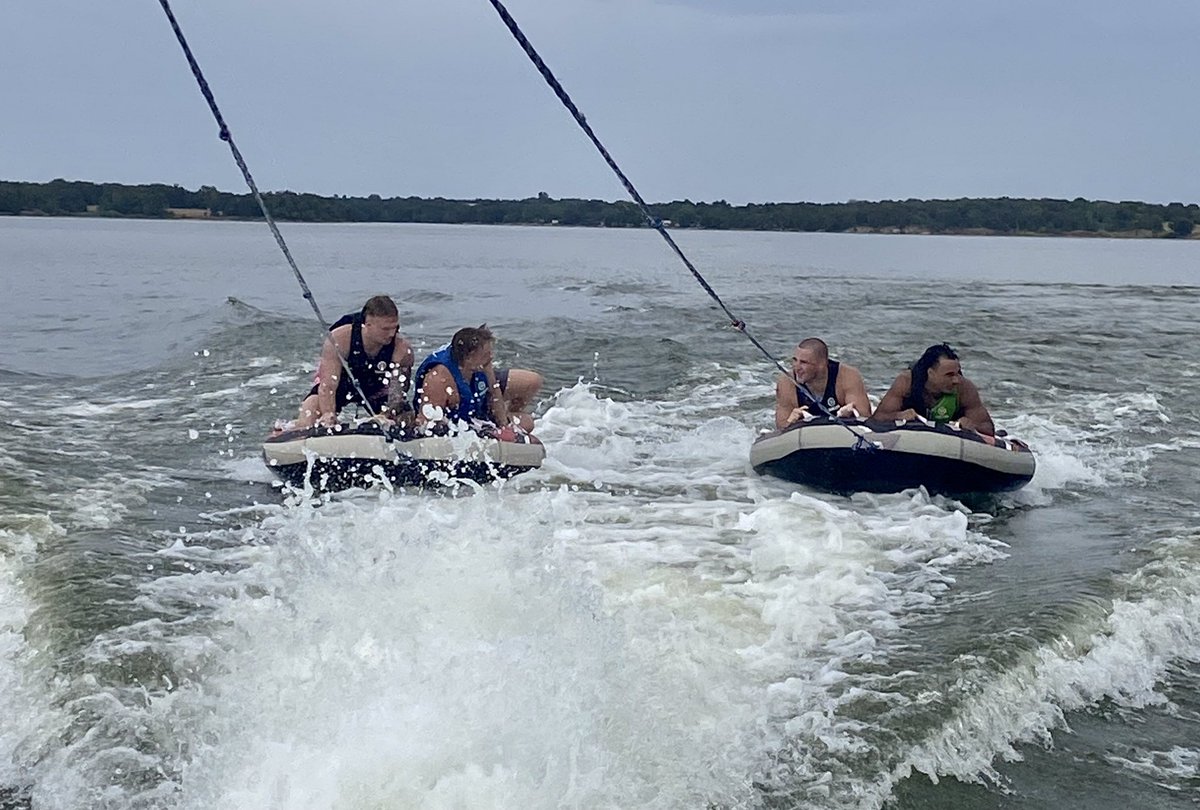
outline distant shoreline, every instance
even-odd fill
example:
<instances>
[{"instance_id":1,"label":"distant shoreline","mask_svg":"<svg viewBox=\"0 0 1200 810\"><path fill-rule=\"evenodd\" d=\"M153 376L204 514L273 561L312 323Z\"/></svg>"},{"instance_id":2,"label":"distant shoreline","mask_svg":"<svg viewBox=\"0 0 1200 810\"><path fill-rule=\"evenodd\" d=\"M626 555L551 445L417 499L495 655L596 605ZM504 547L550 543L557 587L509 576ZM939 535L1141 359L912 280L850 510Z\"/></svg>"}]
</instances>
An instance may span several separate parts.
<instances>
[{"instance_id":1,"label":"distant shoreline","mask_svg":"<svg viewBox=\"0 0 1200 810\"><path fill-rule=\"evenodd\" d=\"M1200 229L1195 229L1188 235L1156 233L1146 229L1141 229L1122 231L1088 231L1082 230L1060 231L1004 231L979 228L933 231L917 229L883 228L856 228L848 229L847 233L885 235L981 236L1049 237L1082 238L1141 239L1175 238L1180 239L1200 239Z\"/></svg>"},{"instance_id":2,"label":"distant shoreline","mask_svg":"<svg viewBox=\"0 0 1200 810\"><path fill-rule=\"evenodd\" d=\"M1097 231L1008 231L977 228L955 230L947 229L934 231L926 229L887 227L874 228L858 226L841 231L805 231L793 229L719 228L693 227L687 229L757 233L767 232L784 233L835 233L857 235L948 236L957 237L989 236L1031 238L1136 239L1175 239L1200 240L1200 228L1185 236L1153 233L1147 230L1135 230L1119 232ZM0 218L49 219L55 218L80 219L230 223L263 223L264 217L228 216L215 216L197 217L107 213L48 213L37 211L23 211L16 214L0 211ZM507 222L497 223L370 220L308 220L280 217L272 214L276 221L297 224L410 224L506 226L620 229L626 227L639 230L647 225L623 226L591 225L536 222ZM679 227L672 224L668 228L676 231Z\"/></svg>"},{"instance_id":3,"label":"distant shoreline","mask_svg":"<svg viewBox=\"0 0 1200 810\"><path fill-rule=\"evenodd\" d=\"M980 236L1054 236L1135 239L1199 239L1200 206L1193 204L1013 198L1001 197L945 200L853 201L842 203L752 203L736 207L722 200L709 203L686 200L650 204L651 214L666 228L741 231ZM634 202L552 198L546 192L520 200L420 198L322 196L285 191L262 194L274 219L290 222L523 225L624 228L645 228L650 224ZM43 183L0 181L0 215L157 219L201 221L262 221L261 211L252 195L223 192L207 185L193 191L176 185L129 185L60 180Z\"/></svg>"}]
</instances>

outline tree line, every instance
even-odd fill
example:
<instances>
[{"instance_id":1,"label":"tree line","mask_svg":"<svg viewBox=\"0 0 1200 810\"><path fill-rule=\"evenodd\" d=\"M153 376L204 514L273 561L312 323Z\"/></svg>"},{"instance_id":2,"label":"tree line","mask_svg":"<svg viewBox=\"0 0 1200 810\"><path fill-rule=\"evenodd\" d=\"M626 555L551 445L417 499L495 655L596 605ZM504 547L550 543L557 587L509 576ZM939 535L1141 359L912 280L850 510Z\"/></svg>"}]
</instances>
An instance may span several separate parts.
<instances>
[{"instance_id":1,"label":"tree line","mask_svg":"<svg viewBox=\"0 0 1200 810\"><path fill-rule=\"evenodd\" d=\"M671 227L773 231L1128 235L1150 237L1188 237L1200 219L1200 206L1175 202L1167 204L1003 197L978 199L857 201L841 203L758 203L736 206L721 200L709 202L676 201L651 205L653 215ZM648 223L633 202L551 198L546 192L521 200L420 198L324 196L284 191L263 194L271 214L281 220L312 222L374 222L555 225L601 227L644 227ZM257 219L262 215L251 194L233 194L205 185L196 190L165 184L129 185L56 179L47 183L0 181L0 214L27 215L173 218L186 217Z\"/></svg>"}]
</instances>

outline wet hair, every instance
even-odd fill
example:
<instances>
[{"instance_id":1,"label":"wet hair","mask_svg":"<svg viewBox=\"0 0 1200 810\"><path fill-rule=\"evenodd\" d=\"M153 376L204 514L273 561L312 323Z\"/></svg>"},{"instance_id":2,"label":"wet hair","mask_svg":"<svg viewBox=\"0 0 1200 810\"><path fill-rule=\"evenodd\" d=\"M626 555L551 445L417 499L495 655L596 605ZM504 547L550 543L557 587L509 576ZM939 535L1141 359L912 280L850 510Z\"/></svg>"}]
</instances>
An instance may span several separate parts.
<instances>
[{"instance_id":1,"label":"wet hair","mask_svg":"<svg viewBox=\"0 0 1200 810\"><path fill-rule=\"evenodd\" d=\"M460 366L466 357L481 346L494 340L493 334L485 323L477 327L468 327L458 330L451 339L450 348L451 359Z\"/></svg>"},{"instance_id":2,"label":"wet hair","mask_svg":"<svg viewBox=\"0 0 1200 810\"><path fill-rule=\"evenodd\" d=\"M368 317L399 318L398 310L393 300L388 295L376 295L367 300L361 311L362 317L364 321Z\"/></svg>"},{"instance_id":3,"label":"wet hair","mask_svg":"<svg viewBox=\"0 0 1200 810\"><path fill-rule=\"evenodd\" d=\"M816 352L819 359L828 359L829 354L827 345L823 340L814 337L810 337L803 340L798 344L797 348L807 349Z\"/></svg>"},{"instance_id":4,"label":"wet hair","mask_svg":"<svg viewBox=\"0 0 1200 810\"><path fill-rule=\"evenodd\" d=\"M927 382L929 371L942 359L959 360L958 356L954 349L944 342L928 347L916 362L911 366L911 374L912 382L909 397L911 401L921 403L921 407L916 408L919 412L924 410L922 400Z\"/></svg>"}]
</instances>

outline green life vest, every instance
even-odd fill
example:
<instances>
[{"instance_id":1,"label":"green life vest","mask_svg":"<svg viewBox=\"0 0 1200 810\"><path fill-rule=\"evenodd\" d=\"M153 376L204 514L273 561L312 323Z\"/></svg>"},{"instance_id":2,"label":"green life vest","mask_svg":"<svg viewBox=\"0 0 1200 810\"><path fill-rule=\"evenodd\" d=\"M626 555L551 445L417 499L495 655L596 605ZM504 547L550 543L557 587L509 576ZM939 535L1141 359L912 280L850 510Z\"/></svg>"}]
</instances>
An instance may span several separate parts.
<instances>
[{"instance_id":1,"label":"green life vest","mask_svg":"<svg viewBox=\"0 0 1200 810\"><path fill-rule=\"evenodd\" d=\"M959 406L957 393L951 392L942 395L933 405L929 410L929 414L928 418L932 421L939 423L943 423L951 421L958 412Z\"/></svg>"}]
</instances>

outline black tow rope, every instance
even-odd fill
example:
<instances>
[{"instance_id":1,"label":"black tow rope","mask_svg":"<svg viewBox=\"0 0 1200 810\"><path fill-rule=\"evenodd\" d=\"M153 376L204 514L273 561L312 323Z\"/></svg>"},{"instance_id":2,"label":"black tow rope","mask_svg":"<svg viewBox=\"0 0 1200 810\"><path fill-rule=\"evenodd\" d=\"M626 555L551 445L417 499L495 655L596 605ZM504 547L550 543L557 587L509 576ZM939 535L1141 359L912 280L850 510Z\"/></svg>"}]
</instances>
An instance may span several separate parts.
<instances>
[{"instance_id":1,"label":"black tow rope","mask_svg":"<svg viewBox=\"0 0 1200 810\"><path fill-rule=\"evenodd\" d=\"M376 416L375 412L349 365L348 360L337 346L313 294L307 284L261 194L223 118L210 87L197 61L167 0L159 0L187 60L193 74L219 128L219 137L229 145L232 154L277 243L293 272L323 331L323 340L328 340L335 350L343 368L365 408L371 416Z\"/></svg>"},{"instance_id":2,"label":"black tow rope","mask_svg":"<svg viewBox=\"0 0 1200 810\"><path fill-rule=\"evenodd\" d=\"M745 322L734 315L669 234L661 219L652 213L643 198L595 133L582 113L500 0L489 0L505 25L551 89L570 113L624 187L650 226L658 232L709 296L713 299L729 319L732 327L746 336L763 355L796 385L798 395L807 400L807 404L826 417L850 430L850 426L826 409L818 398L792 375L749 331ZM856 446L870 447L857 432L851 430L858 438Z\"/></svg>"},{"instance_id":3,"label":"black tow rope","mask_svg":"<svg viewBox=\"0 0 1200 810\"><path fill-rule=\"evenodd\" d=\"M559 99L568 110L618 178L650 226L658 232L709 296L713 299L730 320L730 325L742 333L782 372L787 374L787 370L748 330L745 322L734 315L686 256L668 232L661 219L653 214L641 195L616 162L587 122L584 116L533 46L500 0L489 0L513 36Z\"/></svg>"}]
</instances>

